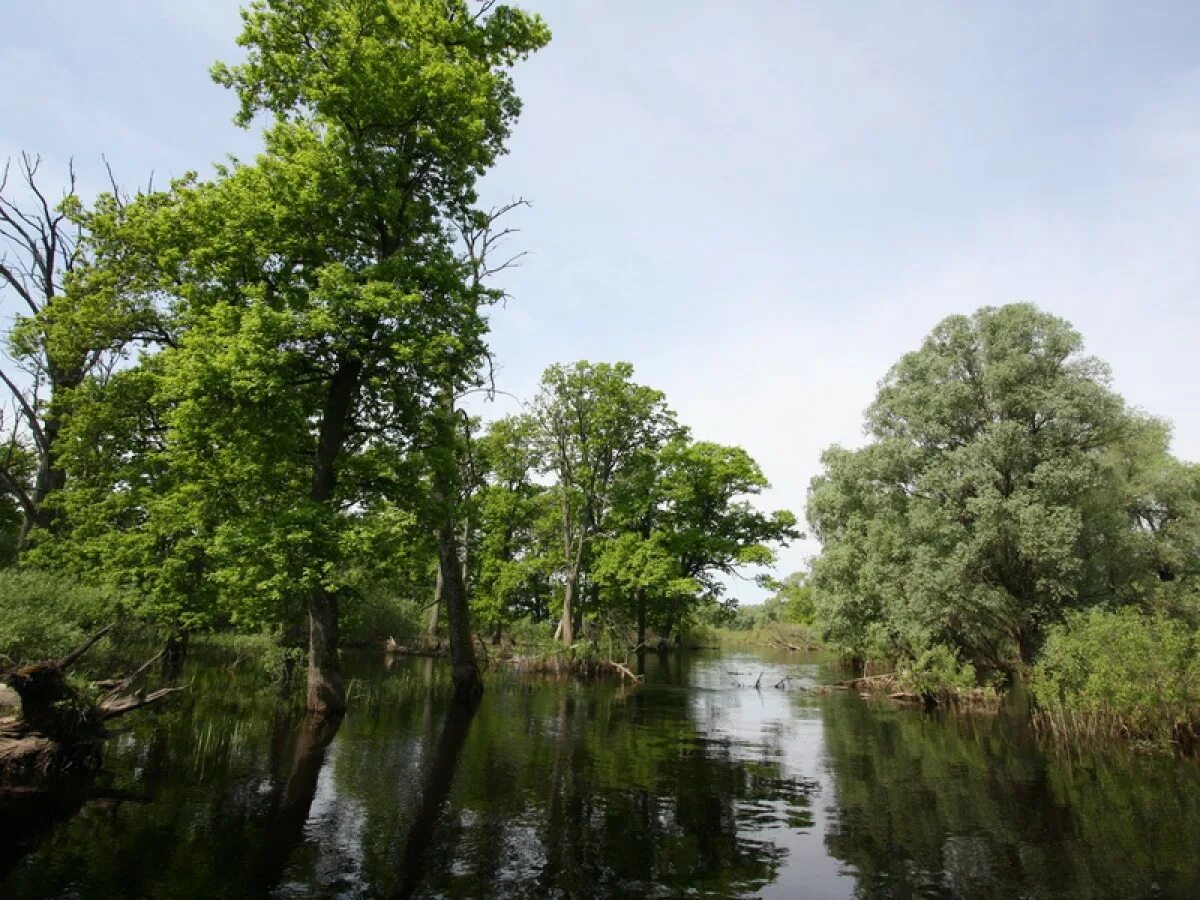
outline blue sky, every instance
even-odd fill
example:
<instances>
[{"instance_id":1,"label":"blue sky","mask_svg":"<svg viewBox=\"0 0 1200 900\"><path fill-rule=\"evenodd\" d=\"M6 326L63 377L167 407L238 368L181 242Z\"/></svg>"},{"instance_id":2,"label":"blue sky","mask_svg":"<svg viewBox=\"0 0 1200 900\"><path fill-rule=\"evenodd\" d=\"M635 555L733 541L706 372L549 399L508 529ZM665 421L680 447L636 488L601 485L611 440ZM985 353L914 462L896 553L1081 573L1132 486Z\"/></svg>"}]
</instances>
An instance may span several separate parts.
<instances>
[{"instance_id":1,"label":"blue sky","mask_svg":"<svg viewBox=\"0 0 1200 900\"><path fill-rule=\"evenodd\" d=\"M500 388L527 398L546 364L577 359L630 360L642 381L661 389L699 437L743 445L760 461L774 485L764 504L801 511L822 447L861 442L861 414L889 365L946 315L1011 301L1030 301L1075 323L1092 352L1112 364L1115 387L1135 405L1174 421L1176 453L1200 460L1200 303L1200 4L1047 2L991 4L660 0L528 2L546 17L556 37L517 74L526 109L507 156L484 185L490 201L523 196L534 205L514 219L527 260L505 283L514 297L493 319ZM250 157L258 139L230 124L234 103L206 74L212 60L236 60L237 0L66 0L38 5L0 0L0 157L32 149L59 172L74 155L90 189L102 187L101 151L125 185L200 170L229 153ZM780 569L796 569L815 548L806 544L786 551ZM494 413L512 412L516 402L500 398Z\"/></svg>"}]
</instances>

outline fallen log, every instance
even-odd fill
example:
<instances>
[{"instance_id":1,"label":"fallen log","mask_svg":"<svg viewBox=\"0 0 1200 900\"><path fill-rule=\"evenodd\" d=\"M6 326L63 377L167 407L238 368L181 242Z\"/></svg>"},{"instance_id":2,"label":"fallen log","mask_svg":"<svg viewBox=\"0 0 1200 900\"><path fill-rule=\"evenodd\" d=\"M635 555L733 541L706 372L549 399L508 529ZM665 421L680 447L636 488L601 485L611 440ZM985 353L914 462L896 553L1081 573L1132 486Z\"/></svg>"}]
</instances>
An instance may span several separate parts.
<instances>
[{"instance_id":1,"label":"fallen log","mask_svg":"<svg viewBox=\"0 0 1200 900\"><path fill-rule=\"evenodd\" d=\"M115 718L138 709L153 705L163 700L170 695L187 689L187 685L163 688L144 695L138 692L131 696L122 697L101 703L99 708L105 720Z\"/></svg>"},{"instance_id":2,"label":"fallen log","mask_svg":"<svg viewBox=\"0 0 1200 900\"><path fill-rule=\"evenodd\" d=\"M623 678L627 678L635 683L639 683L644 680L644 676L637 675L626 666L616 661L608 660L606 665L621 674Z\"/></svg>"},{"instance_id":3,"label":"fallen log","mask_svg":"<svg viewBox=\"0 0 1200 900\"><path fill-rule=\"evenodd\" d=\"M108 691L96 701L66 680L69 669L114 626L109 625L88 638L81 646L60 659L16 667L0 674L0 680L16 693L20 702L20 715L0 721L0 789L36 785L69 771L74 773L96 767L99 761L99 748L108 734L104 723L129 712L156 704L184 688L170 687L148 692L124 693L154 660L141 666L126 678L104 682Z\"/></svg>"}]
</instances>

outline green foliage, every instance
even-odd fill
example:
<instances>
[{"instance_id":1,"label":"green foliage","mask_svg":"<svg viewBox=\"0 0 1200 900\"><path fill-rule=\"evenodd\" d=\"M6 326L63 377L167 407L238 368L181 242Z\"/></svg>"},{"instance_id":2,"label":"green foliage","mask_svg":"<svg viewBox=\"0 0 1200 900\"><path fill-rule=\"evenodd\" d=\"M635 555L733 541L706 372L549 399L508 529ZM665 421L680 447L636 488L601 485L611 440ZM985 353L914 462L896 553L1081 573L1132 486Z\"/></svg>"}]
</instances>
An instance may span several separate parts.
<instances>
[{"instance_id":1,"label":"green foliage","mask_svg":"<svg viewBox=\"0 0 1200 900\"><path fill-rule=\"evenodd\" d=\"M400 596L386 583L369 585L355 595L355 602L347 606L341 622L343 640L347 645L380 648L388 638L393 638L402 645L412 644L420 633L425 610L423 605L412 598Z\"/></svg>"},{"instance_id":2,"label":"green foliage","mask_svg":"<svg viewBox=\"0 0 1200 900\"><path fill-rule=\"evenodd\" d=\"M0 655L7 657L4 663L19 664L58 658L79 646L93 632L117 619L123 611L123 605L116 594L110 590L81 583L70 575L43 570L10 568L0 571Z\"/></svg>"},{"instance_id":3,"label":"green foliage","mask_svg":"<svg viewBox=\"0 0 1200 900\"><path fill-rule=\"evenodd\" d=\"M476 206L475 183L501 153L520 108L508 69L550 38L540 18L504 5L480 11L440 0L337 2L331 0L252 2L244 17L242 63L214 67L214 78L238 94L240 124L266 113L263 151L251 162L231 161L207 180L189 174L162 191L123 200L106 195L84 216L94 265L75 284L76 304L47 319L55 347L92 347L97 336L132 331L147 348L124 369L83 382L63 406L67 488L56 501L70 534L38 549L42 562L90 572L137 593L144 615L188 627L231 624L249 630L301 621L306 597L340 595L351 638L407 629L415 570L427 573L429 541L420 517L427 512L430 409L435 394L472 385L485 352L483 307L499 295L484 285L470 242L487 218Z\"/></svg>"},{"instance_id":4,"label":"green foliage","mask_svg":"<svg viewBox=\"0 0 1200 900\"><path fill-rule=\"evenodd\" d=\"M786 511L763 513L751 501L770 485L759 467L744 449L693 440L658 391L634 382L632 365L580 363L549 367L528 415L499 421L475 445L475 460L486 472L471 509L471 564L476 584L475 607L485 622L496 623L527 615L545 619L563 609L569 591L573 611L598 628L644 621L663 636L686 623L695 627L710 610L720 610L727 577L774 561L774 548L797 536L794 516Z\"/></svg>"},{"instance_id":5,"label":"green foliage","mask_svg":"<svg viewBox=\"0 0 1200 900\"><path fill-rule=\"evenodd\" d=\"M0 490L0 569L10 566L15 562L17 555L22 518L20 507L15 498L9 493Z\"/></svg>"},{"instance_id":6,"label":"green foliage","mask_svg":"<svg viewBox=\"0 0 1200 900\"><path fill-rule=\"evenodd\" d=\"M781 617L787 621L801 625L810 625L814 622L816 611L814 593L810 574L807 570L793 573L778 581L772 580L767 584L776 591L765 603L781 607Z\"/></svg>"},{"instance_id":7,"label":"green foliage","mask_svg":"<svg viewBox=\"0 0 1200 900\"><path fill-rule=\"evenodd\" d=\"M940 644L924 649L897 671L896 678L902 688L925 697L944 698L956 698L966 696L979 687L977 672L972 664L960 660L953 649ZM995 697L995 680L988 685L990 697Z\"/></svg>"},{"instance_id":8,"label":"green foliage","mask_svg":"<svg viewBox=\"0 0 1200 900\"><path fill-rule=\"evenodd\" d=\"M914 659L928 647L944 645L965 661L990 670L1033 659L1046 627L1074 608L1135 602L1157 592L1161 580L1189 580L1198 567L1195 470L1168 457L1168 427L1128 408L1110 388L1106 366L1082 353L1082 339L1067 323L1021 303L948 318L939 324L918 350L904 356L889 372L867 414L868 445L857 451L830 448L810 489L808 515L824 549L814 566L817 615L830 642L851 656Z\"/></svg>"},{"instance_id":9,"label":"green foliage","mask_svg":"<svg viewBox=\"0 0 1200 900\"><path fill-rule=\"evenodd\" d=\"M1112 611L1097 609L1069 614L1065 622L1049 627L1046 643L1029 683L1040 706L1069 730L1101 730L1166 742L1175 737L1176 724L1200 724L1200 641L1195 630L1184 623L1159 614L1147 614L1130 607Z\"/></svg>"}]
</instances>

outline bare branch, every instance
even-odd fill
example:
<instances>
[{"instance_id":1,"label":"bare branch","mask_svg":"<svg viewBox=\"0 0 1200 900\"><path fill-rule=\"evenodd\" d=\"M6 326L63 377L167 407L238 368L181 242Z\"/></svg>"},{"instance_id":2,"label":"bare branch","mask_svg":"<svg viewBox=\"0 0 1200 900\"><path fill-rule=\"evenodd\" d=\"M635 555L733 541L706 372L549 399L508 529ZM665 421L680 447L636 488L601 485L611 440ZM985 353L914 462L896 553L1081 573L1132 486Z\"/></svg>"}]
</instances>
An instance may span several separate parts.
<instances>
[{"instance_id":1,"label":"bare branch","mask_svg":"<svg viewBox=\"0 0 1200 900\"><path fill-rule=\"evenodd\" d=\"M82 657L96 643L110 631L115 627L115 623L110 623L91 636L78 648L72 651L58 661L55 665L61 671L65 671Z\"/></svg>"},{"instance_id":2,"label":"bare branch","mask_svg":"<svg viewBox=\"0 0 1200 900\"><path fill-rule=\"evenodd\" d=\"M8 387L14 398L20 406L30 428L39 447L44 450L48 444L36 412L14 382L0 369L0 378Z\"/></svg>"}]
</instances>

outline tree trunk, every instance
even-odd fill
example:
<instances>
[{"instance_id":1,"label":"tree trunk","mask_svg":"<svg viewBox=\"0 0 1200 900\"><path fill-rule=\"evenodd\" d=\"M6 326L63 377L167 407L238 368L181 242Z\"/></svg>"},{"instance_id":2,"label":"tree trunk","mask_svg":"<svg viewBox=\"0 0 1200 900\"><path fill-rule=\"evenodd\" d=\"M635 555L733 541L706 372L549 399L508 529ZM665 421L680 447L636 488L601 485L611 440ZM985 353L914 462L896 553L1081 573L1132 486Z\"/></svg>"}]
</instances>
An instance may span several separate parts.
<instances>
[{"instance_id":1,"label":"tree trunk","mask_svg":"<svg viewBox=\"0 0 1200 900\"><path fill-rule=\"evenodd\" d=\"M436 571L433 602L428 615L425 631L427 643L431 645L435 642L439 623L441 603L444 591L444 581L440 557Z\"/></svg>"},{"instance_id":2,"label":"tree trunk","mask_svg":"<svg viewBox=\"0 0 1200 900\"><path fill-rule=\"evenodd\" d=\"M187 629L174 627L169 635L162 659L162 670L164 678L171 681L177 680L182 672L186 659L190 635Z\"/></svg>"},{"instance_id":3,"label":"tree trunk","mask_svg":"<svg viewBox=\"0 0 1200 900\"><path fill-rule=\"evenodd\" d=\"M461 574L464 590L469 593L471 580L470 579L470 537L471 533L470 520L469 516L464 516L464 522L462 532L460 548L461 556Z\"/></svg>"},{"instance_id":4,"label":"tree trunk","mask_svg":"<svg viewBox=\"0 0 1200 900\"><path fill-rule=\"evenodd\" d=\"M646 636L646 602L644 592L639 590L637 594L637 625L638 629L637 636L637 647L640 652L644 647Z\"/></svg>"},{"instance_id":5,"label":"tree trunk","mask_svg":"<svg viewBox=\"0 0 1200 900\"><path fill-rule=\"evenodd\" d=\"M336 596L323 585L316 585L310 589L307 602L309 619L309 657L307 703L309 711L319 714L336 714L344 711L346 703L338 653L338 608ZM309 499L327 506L333 498L338 476L337 462L344 444L362 373L362 361L342 358L331 379L321 421Z\"/></svg>"},{"instance_id":6,"label":"tree trunk","mask_svg":"<svg viewBox=\"0 0 1200 900\"><path fill-rule=\"evenodd\" d=\"M65 373L51 363L48 375L50 383L49 411L41 424L42 444L38 449L38 465L30 497L33 509L27 510L22 522L18 544L19 553L32 547L32 532L35 527L50 532L54 531L57 512L45 502L50 495L63 489L66 482L66 472L57 462L56 446L61 429L61 420L55 409L56 402L61 403L64 395L79 384L82 378L79 374Z\"/></svg>"},{"instance_id":7,"label":"tree trunk","mask_svg":"<svg viewBox=\"0 0 1200 900\"><path fill-rule=\"evenodd\" d=\"M438 549L443 582L443 598L446 607L455 697L459 702L474 702L484 691L472 640L467 593L463 582L456 537L452 525L446 522L438 531Z\"/></svg>"},{"instance_id":8,"label":"tree trunk","mask_svg":"<svg viewBox=\"0 0 1200 900\"><path fill-rule=\"evenodd\" d=\"M438 517L434 534L437 547L442 586L442 601L445 605L449 637L455 698L461 702L475 702L484 691L474 648L463 562L455 528L456 498L458 494L458 468L453 399L449 390L445 388L438 400L437 421L438 443L434 450L432 500Z\"/></svg>"},{"instance_id":9,"label":"tree trunk","mask_svg":"<svg viewBox=\"0 0 1200 900\"><path fill-rule=\"evenodd\" d=\"M344 683L340 672L337 598L335 594L322 587L315 587L309 593L309 658L307 692L307 709L316 714L340 715L346 708Z\"/></svg>"},{"instance_id":10,"label":"tree trunk","mask_svg":"<svg viewBox=\"0 0 1200 900\"><path fill-rule=\"evenodd\" d=\"M667 619L661 632L658 646L660 650L665 650L669 648L669 641L674 622L670 619Z\"/></svg>"},{"instance_id":11,"label":"tree trunk","mask_svg":"<svg viewBox=\"0 0 1200 900\"><path fill-rule=\"evenodd\" d=\"M574 603L578 582L578 574L576 570L568 574L564 590L564 598L562 614L558 633L565 647L570 647L574 642Z\"/></svg>"}]
</instances>

